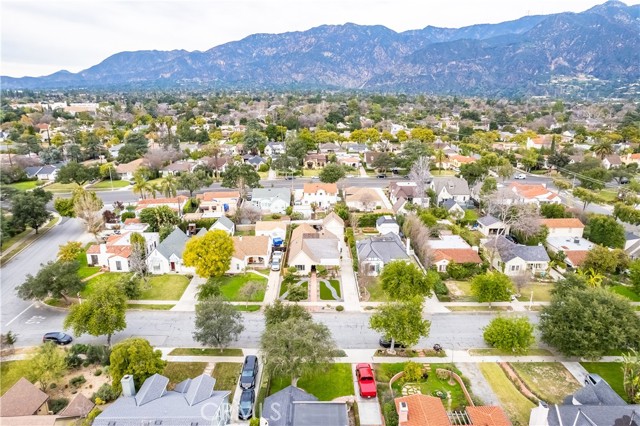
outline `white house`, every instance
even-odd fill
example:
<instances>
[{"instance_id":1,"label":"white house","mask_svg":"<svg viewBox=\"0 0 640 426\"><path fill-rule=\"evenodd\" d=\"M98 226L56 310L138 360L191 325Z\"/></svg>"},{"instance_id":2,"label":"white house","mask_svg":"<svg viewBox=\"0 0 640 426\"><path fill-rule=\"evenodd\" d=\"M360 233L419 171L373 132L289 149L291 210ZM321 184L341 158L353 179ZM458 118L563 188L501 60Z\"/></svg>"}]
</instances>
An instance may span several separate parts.
<instances>
[{"instance_id":1,"label":"white house","mask_svg":"<svg viewBox=\"0 0 640 426\"><path fill-rule=\"evenodd\" d=\"M221 230L227 233L228 235L233 236L235 233L235 223L225 216L221 216L208 230Z\"/></svg>"},{"instance_id":2,"label":"white house","mask_svg":"<svg viewBox=\"0 0 640 426\"><path fill-rule=\"evenodd\" d=\"M464 204L470 200L471 194L467 181L461 178L453 177L448 177L444 178L434 178L430 185L430 187L436 194L438 206L445 201L451 199L458 203Z\"/></svg>"},{"instance_id":3,"label":"white house","mask_svg":"<svg viewBox=\"0 0 640 426\"><path fill-rule=\"evenodd\" d=\"M483 246L488 258L491 262L493 267L509 276L516 276L525 273L533 274L546 272L550 259L544 247L540 245L530 246L520 245L507 240L504 236L500 235L483 241Z\"/></svg>"},{"instance_id":4,"label":"white house","mask_svg":"<svg viewBox=\"0 0 640 426\"><path fill-rule=\"evenodd\" d=\"M419 242L428 244L433 251L433 262L439 272L446 272L448 265L452 262L460 264L469 264L467 263L481 264L482 262L477 252L478 247L472 247L462 238L458 235L453 235L443 234L437 239L431 239L425 242Z\"/></svg>"},{"instance_id":5,"label":"white house","mask_svg":"<svg viewBox=\"0 0 640 426\"><path fill-rule=\"evenodd\" d=\"M134 174L138 169L146 164L146 160L143 158L139 158L128 163L120 164L116 166L116 172L122 180L133 180Z\"/></svg>"},{"instance_id":6,"label":"white house","mask_svg":"<svg viewBox=\"0 0 640 426\"><path fill-rule=\"evenodd\" d=\"M26 167L25 172L29 178L36 178L40 180L44 180L53 181L56 179L59 169L55 166L51 165L46 165L44 166L40 166Z\"/></svg>"},{"instance_id":7,"label":"white house","mask_svg":"<svg viewBox=\"0 0 640 426\"><path fill-rule=\"evenodd\" d=\"M181 229L177 228L162 241L150 254L147 259L147 264L149 272L155 274L163 274L173 272L184 274L195 274L194 268L185 266L182 257L186 244L189 238ZM204 228L201 232L203 234Z\"/></svg>"},{"instance_id":8,"label":"white house","mask_svg":"<svg viewBox=\"0 0 640 426\"><path fill-rule=\"evenodd\" d=\"M280 240L285 241L286 237L287 223L280 221L257 221L255 225L255 236L268 236L273 240L277 238L282 239Z\"/></svg>"},{"instance_id":9,"label":"white house","mask_svg":"<svg viewBox=\"0 0 640 426\"><path fill-rule=\"evenodd\" d=\"M341 221L344 227L344 222L333 212L324 219L322 229L318 230L312 226L306 223L301 224L293 230L289 244L288 265L295 267L300 274L307 274L315 270L316 266L320 265L326 267L335 267L340 266L341 259L341 249L343 236L338 237L334 232L343 233L343 230L338 229Z\"/></svg>"},{"instance_id":10,"label":"white house","mask_svg":"<svg viewBox=\"0 0 640 426\"><path fill-rule=\"evenodd\" d=\"M540 222L547 227L549 231L548 237L575 237L580 238L583 236L584 226L580 220L576 218L554 218L550 219L544 219Z\"/></svg>"},{"instance_id":11,"label":"white house","mask_svg":"<svg viewBox=\"0 0 640 426\"><path fill-rule=\"evenodd\" d=\"M296 190L294 198L294 202L295 206L300 206L309 208L313 205L322 210L326 209L337 203L338 199L338 191L336 183L305 183L302 190ZM295 211L299 210L294 208Z\"/></svg>"},{"instance_id":12,"label":"white house","mask_svg":"<svg viewBox=\"0 0 640 426\"><path fill-rule=\"evenodd\" d=\"M130 266L129 258L132 252L132 248L130 240L132 232L126 232L119 235L111 235L104 244L95 244L89 247L86 253L87 260L87 264L91 266L98 266L105 268L111 272L130 272ZM159 242L159 234L155 232L139 232L144 237L146 252L149 253L155 249Z\"/></svg>"},{"instance_id":13,"label":"white house","mask_svg":"<svg viewBox=\"0 0 640 426\"><path fill-rule=\"evenodd\" d=\"M400 231L399 226L394 217L385 215L378 218L376 222L376 228L379 233L384 235L385 234L392 233L398 235Z\"/></svg>"},{"instance_id":14,"label":"white house","mask_svg":"<svg viewBox=\"0 0 640 426\"><path fill-rule=\"evenodd\" d=\"M285 151L285 147L283 143L279 142L269 142L264 149L264 154L269 157L276 156L283 154Z\"/></svg>"},{"instance_id":15,"label":"white house","mask_svg":"<svg viewBox=\"0 0 640 426\"><path fill-rule=\"evenodd\" d=\"M477 229L483 236L488 237L494 235L506 235L509 231L509 226L504 224L503 222L496 218L490 215L487 215L476 220L478 225Z\"/></svg>"},{"instance_id":16,"label":"white house","mask_svg":"<svg viewBox=\"0 0 640 426\"><path fill-rule=\"evenodd\" d=\"M271 213L285 214L286 210L291 204L291 190L288 188L277 188L256 188L252 190L251 204L264 212Z\"/></svg>"},{"instance_id":17,"label":"white house","mask_svg":"<svg viewBox=\"0 0 640 426\"><path fill-rule=\"evenodd\" d=\"M238 236L233 238L234 248L234 252L231 259L230 269L226 273L243 273L248 267L264 268L268 267L272 246L271 238L267 236Z\"/></svg>"},{"instance_id":18,"label":"white house","mask_svg":"<svg viewBox=\"0 0 640 426\"><path fill-rule=\"evenodd\" d=\"M367 211L372 211L377 209L381 209L385 207L385 203L381 195L382 193L373 188L359 187L349 187L344 190L346 204L350 210Z\"/></svg>"}]
</instances>

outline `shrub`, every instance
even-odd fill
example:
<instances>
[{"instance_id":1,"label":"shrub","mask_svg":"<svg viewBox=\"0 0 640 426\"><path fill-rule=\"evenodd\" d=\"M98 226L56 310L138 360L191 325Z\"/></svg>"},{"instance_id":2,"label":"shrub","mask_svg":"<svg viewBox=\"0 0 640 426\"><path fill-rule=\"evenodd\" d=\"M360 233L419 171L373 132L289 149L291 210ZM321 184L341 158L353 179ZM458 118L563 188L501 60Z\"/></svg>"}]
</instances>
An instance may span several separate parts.
<instances>
[{"instance_id":1,"label":"shrub","mask_svg":"<svg viewBox=\"0 0 640 426\"><path fill-rule=\"evenodd\" d=\"M83 361L78 355L73 353L69 353L65 359L67 367L70 369L75 369L81 366L81 365Z\"/></svg>"},{"instance_id":2,"label":"shrub","mask_svg":"<svg viewBox=\"0 0 640 426\"><path fill-rule=\"evenodd\" d=\"M460 264L452 261L447 267L447 272L450 277L455 280L463 280L475 275L481 273L481 268L479 265L472 263L464 263Z\"/></svg>"},{"instance_id":3,"label":"shrub","mask_svg":"<svg viewBox=\"0 0 640 426\"><path fill-rule=\"evenodd\" d=\"M135 218L136 216L134 212L126 211L127 212L123 212L120 217L121 217L121 221L123 222L127 219L131 218Z\"/></svg>"},{"instance_id":4,"label":"shrub","mask_svg":"<svg viewBox=\"0 0 640 426\"><path fill-rule=\"evenodd\" d=\"M357 226L360 227L374 227L376 226L376 222L379 217L384 216L384 214L382 213L369 213L363 215L358 219Z\"/></svg>"},{"instance_id":5,"label":"shrub","mask_svg":"<svg viewBox=\"0 0 640 426\"><path fill-rule=\"evenodd\" d=\"M281 215L276 213L275 213L271 215L271 218L275 220L277 220L281 218Z\"/></svg>"},{"instance_id":6,"label":"shrub","mask_svg":"<svg viewBox=\"0 0 640 426\"><path fill-rule=\"evenodd\" d=\"M50 389L54 389L57 388L57 384L55 383L51 383L49 387Z\"/></svg>"},{"instance_id":7,"label":"shrub","mask_svg":"<svg viewBox=\"0 0 640 426\"><path fill-rule=\"evenodd\" d=\"M50 399L48 402L49 410L50 410L55 414L56 414L62 410L68 405L69 401L67 398L57 398L55 399Z\"/></svg>"},{"instance_id":8,"label":"shrub","mask_svg":"<svg viewBox=\"0 0 640 426\"><path fill-rule=\"evenodd\" d=\"M110 352L110 348L100 345L89 345L86 351L87 360L92 364L109 365Z\"/></svg>"},{"instance_id":9,"label":"shrub","mask_svg":"<svg viewBox=\"0 0 640 426\"><path fill-rule=\"evenodd\" d=\"M287 296L287 300L293 301L295 302L307 299L308 295L307 289L306 289L301 285L297 285L295 286L290 286L289 288L289 292Z\"/></svg>"},{"instance_id":10,"label":"shrub","mask_svg":"<svg viewBox=\"0 0 640 426\"><path fill-rule=\"evenodd\" d=\"M421 379L423 373L421 365L417 363L411 361L406 363L404 369L403 368L404 373L404 377L405 381L410 382L415 382Z\"/></svg>"},{"instance_id":11,"label":"shrub","mask_svg":"<svg viewBox=\"0 0 640 426\"><path fill-rule=\"evenodd\" d=\"M249 426L260 426L260 419L255 417L253 417L250 421Z\"/></svg>"},{"instance_id":12,"label":"shrub","mask_svg":"<svg viewBox=\"0 0 640 426\"><path fill-rule=\"evenodd\" d=\"M434 285L434 291L436 295L447 295L449 292L448 288L444 282L440 281Z\"/></svg>"},{"instance_id":13,"label":"shrub","mask_svg":"<svg viewBox=\"0 0 640 426\"><path fill-rule=\"evenodd\" d=\"M317 275L322 277L326 276L328 271L327 268L321 265L318 265L316 268Z\"/></svg>"},{"instance_id":14,"label":"shrub","mask_svg":"<svg viewBox=\"0 0 640 426\"><path fill-rule=\"evenodd\" d=\"M96 400L99 399L105 403L110 402L116 399L118 395L114 390L111 385L105 383L100 387L96 393L94 393L91 399L97 404Z\"/></svg>"},{"instance_id":15,"label":"shrub","mask_svg":"<svg viewBox=\"0 0 640 426\"><path fill-rule=\"evenodd\" d=\"M86 383L86 378L82 375L75 377L70 380L70 385L76 388L81 386L82 384Z\"/></svg>"},{"instance_id":16,"label":"shrub","mask_svg":"<svg viewBox=\"0 0 640 426\"><path fill-rule=\"evenodd\" d=\"M393 402L386 402L383 407L383 414L386 426L398 426L399 420L395 405Z\"/></svg>"},{"instance_id":17,"label":"shrub","mask_svg":"<svg viewBox=\"0 0 640 426\"><path fill-rule=\"evenodd\" d=\"M445 369L437 369L436 372L437 377L441 380L444 380L449 379L450 375L450 371Z\"/></svg>"},{"instance_id":18,"label":"shrub","mask_svg":"<svg viewBox=\"0 0 640 426\"><path fill-rule=\"evenodd\" d=\"M220 296L221 292L220 287L220 282L219 278L215 277L210 277L205 284L199 286L198 296L198 300L202 301L212 297Z\"/></svg>"},{"instance_id":19,"label":"shrub","mask_svg":"<svg viewBox=\"0 0 640 426\"><path fill-rule=\"evenodd\" d=\"M339 305L335 307L336 311L340 312L344 311L344 307L341 305Z\"/></svg>"},{"instance_id":20,"label":"shrub","mask_svg":"<svg viewBox=\"0 0 640 426\"><path fill-rule=\"evenodd\" d=\"M94 372L94 376L100 376L102 374L102 370L100 369L98 369Z\"/></svg>"}]
</instances>

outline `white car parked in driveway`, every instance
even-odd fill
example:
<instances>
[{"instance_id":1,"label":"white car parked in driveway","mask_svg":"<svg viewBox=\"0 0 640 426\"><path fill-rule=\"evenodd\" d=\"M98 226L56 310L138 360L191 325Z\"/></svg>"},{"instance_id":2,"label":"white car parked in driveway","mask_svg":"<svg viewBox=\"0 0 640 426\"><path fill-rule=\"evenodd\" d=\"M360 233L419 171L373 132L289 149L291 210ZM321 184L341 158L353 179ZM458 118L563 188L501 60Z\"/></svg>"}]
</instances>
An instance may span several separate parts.
<instances>
[{"instance_id":1,"label":"white car parked in driveway","mask_svg":"<svg viewBox=\"0 0 640 426\"><path fill-rule=\"evenodd\" d=\"M526 179L526 174L522 173L521 173L514 175L514 179L518 179L521 180Z\"/></svg>"}]
</instances>

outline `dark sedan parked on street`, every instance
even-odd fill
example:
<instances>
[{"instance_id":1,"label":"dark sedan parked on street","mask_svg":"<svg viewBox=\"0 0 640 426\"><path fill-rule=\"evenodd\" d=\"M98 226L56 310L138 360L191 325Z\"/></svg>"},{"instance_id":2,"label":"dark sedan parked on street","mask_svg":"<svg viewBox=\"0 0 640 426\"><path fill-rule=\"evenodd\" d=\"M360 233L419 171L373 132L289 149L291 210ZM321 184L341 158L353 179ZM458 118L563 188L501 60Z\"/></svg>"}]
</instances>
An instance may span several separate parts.
<instances>
[{"instance_id":1,"label":"dark sedan parked on street","mask_svg":"<svg viewBox=\"0 0 640 426\"><path fill-rule=\"evenodd\" d=\"M51 341L59 345L65 345L70 343L74 340L70 335L62 332L49 332L44 335L42 340L44 344L45 343Z\"/></svg>"}]
</instances>

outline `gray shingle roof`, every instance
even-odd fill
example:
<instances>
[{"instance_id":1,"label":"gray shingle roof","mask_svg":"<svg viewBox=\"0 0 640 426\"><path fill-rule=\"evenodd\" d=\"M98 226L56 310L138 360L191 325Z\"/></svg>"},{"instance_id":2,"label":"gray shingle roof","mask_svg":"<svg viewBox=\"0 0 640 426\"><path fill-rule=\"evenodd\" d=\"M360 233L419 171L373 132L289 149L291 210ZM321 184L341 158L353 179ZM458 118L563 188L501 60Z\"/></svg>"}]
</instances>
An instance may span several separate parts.
<instances>
[{"instance_id":1,"label":"gray shingle roof","mask_svg":"<svg viewBox=\"0 0 640 426\"><path fill-rule=\"evenodd\" d=\"M594 385L588 384L573 394L573 398L581 404L584 405L599 405L614 406L625 405L626 403L610 386L605 380L601 380Z\"/></svg>"},{"instance_id":2,"label":"gray shingle roof","mask_svg":"<svg viewBox=\"0 0 640 426\"><path fill-rule=\"evenodd\" d=\"M405 248L399 236L393 233L389 233L384 235L371 237L367 239L356 242L356 247L359 261L363 261L367 259L379 259L385 264L395 260L403 260L409 258L405 250Z\"/></svg>"},{"instance_id":3,"label":"gray shingle roof","mask_svg":"<svg viewBox=\"0 0 640 426\"><path fill-rule=\"evenodd\" d=\"M299 401L317 401L318 398L294 386L289 386L264 399L262 417L269 421L269 426L293 426L293 403Z\"/></svg>"},{"instance_id":4,"label":"gray shingle roof","mask_svg":"<svg viewBox=\"0 0 640 426\"><path fill-rule=\"evenodd\" d=\"M234 224L230 219L225 216L221 216L214 224L210 229L216 229L213 227L217 224L218 226L222 225L225 229L231 230L234 228Z\"/></svg>"},{"instance_id":5,"label":"gray shingle roof","mask_svg":"<svg viewBox=\"0 0 640 426\"><path fill-rule=\"evenodd\" d=\"M502 235L498 237L497 246L496 246L501 259L503 262L507 262L517 257L522 259L527 262L539 262L550 261L548 254L543 246L528 246L516 244L508 240ZM488 243L490 248L493 243Z\"/></svg>"},{"instance_id":6,"label":"gray shingle roof","mask_svg":"<svg viewBox=\"0 0 640 426\"><path fill-rule=\"evenodd\" d=\"M640 426L640 405L630 405L626 406L609 406L605 407L599 406L557 406L557 411L555 406L551 407L548 413L547 421L549 426L566 426L564 425L579 426L622 425L627 426Z\"/></svg>"},{"instance_id":7,"label":"gray shingle roof","mask_svg":"<svg viewBox=\"0 0 640 426\"><path fill-rule=\"evenodd\" d=\"M490 215L489 215L476 219L478 223L484 226L490 226L499 222L500 222L500 220Z\"/></svg>"},{"instance_id":8,"label":"gray shingle roof","mask_svg":"<svg viewBox=\"0 0 640 426\"><path fill-rule=\"evenodd\" d=\"M172 254L174 254L180 258L182 258L182 254L185 248L186 242L190 239L180 228L176 228L173 232L166 237L157 247L157 249L165 258L169 259Z\"/></svg>"},{"instance_id":9,"label":"gray shingle roof","mask_svg":"<svg viewBox=\"0 0 640 426\"><path fill-rule=\"evenodd\" d=\"M215 379L208 375L202 374L191 381L187 390L185 397L189 405L192 406L201 402L207 399L211 396L215 383Z\"/></svg>"},{"instance_id":10,"label":"gray shingle roof","mask_svg":"<svg viewBox=\"0 0 640 426\"><path fill-rule=\"evenodd\" d=\"M136 393L135 399L138 406L141 406L159 398L166 392L166 387L169 382L168 378L155 373L145 381L137 394Z\"/></svg>"},{"instance_id":11,"label":"gray shingle roof","mask_svg":"<svg viewBox=\"0 0 640 426\"><path fill-rule=\"evenodd\" d=\"M257 188L253 189L252 194L251 200L254 201L262 199L280 199L289 204L291 200L291 190L288 188L277 188Z\"/></svg>"},{"instance_id":12,"label":"gray shingle roof","mask_svg":"<svg viewBox=\"0 0 640 426\"><path fill-rule=\"evenodd\" d=\"M467 181L461 178L453 177L447 177L445 178L434 178L433 183L434 189L437 194L441 194L440 193L445 186L450 195L470 195L469 187Z\"/></svg>"},{"instance_id":13,"label":"gray shingle roof","mask_svg":"<svg viewBox=\"0 0 640 426\"><path fill-rule=\"evenodd\" d=\"M386 223L393 224L397 224L397 223L394 217L390 216L380 216L376 221L376 225L379 226Z\"/></svg>"},{"instance_id":14,"label":"gray shingle roof","mask_svg":"<svg viewBox=\"0 0 640 426\"><path fill-rule=\"evenodd\" d=\"M345 402L339 403L322 403L294 402L293 419L292 424L296 426L348 426L349 424Z\"/></svg>"}]
</instances>

